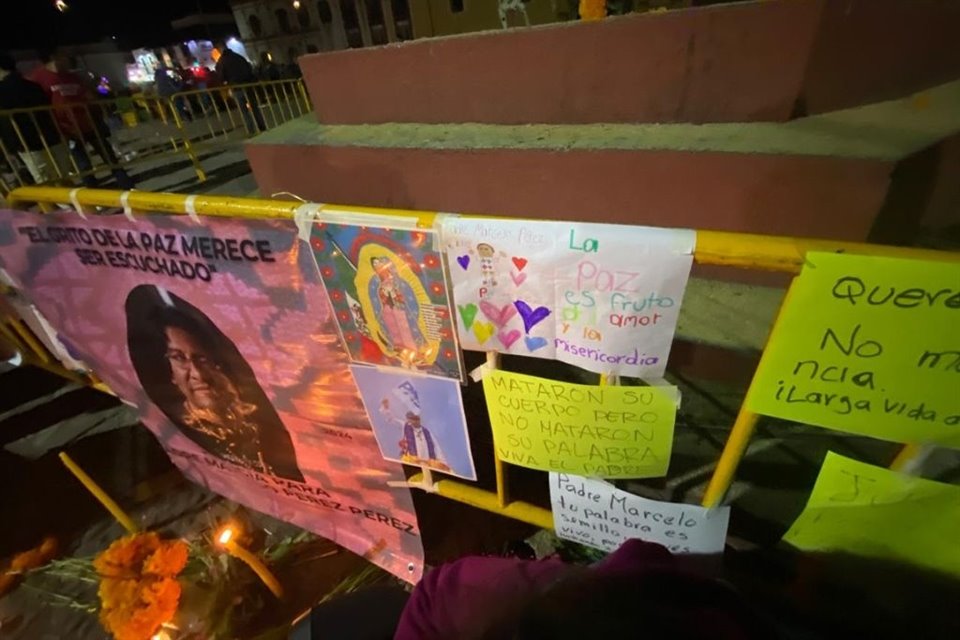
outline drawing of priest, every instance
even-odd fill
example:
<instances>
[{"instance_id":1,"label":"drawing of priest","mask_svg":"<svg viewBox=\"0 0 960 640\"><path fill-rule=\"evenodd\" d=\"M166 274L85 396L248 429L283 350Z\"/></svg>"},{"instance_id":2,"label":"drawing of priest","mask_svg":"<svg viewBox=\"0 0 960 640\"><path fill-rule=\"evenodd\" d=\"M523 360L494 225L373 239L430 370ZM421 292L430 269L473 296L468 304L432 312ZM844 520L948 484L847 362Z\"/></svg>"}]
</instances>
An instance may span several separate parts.
<instances>
[{"instance_id":1,"label":"drawing of priest","mask_svg":"<svg viewBox=\"0 0 960 640\"><path fill-rule=\"evenodd\" d=\"M439 444L431 433L421 422L422 411L418 392L409 380L403 382L390 392L390 395L381 400L380 414L391 424L402 427L402 438L399 443L402 463L425 466L442 471L450 471L447 460ZM403 413L403 419L399 418L393 409L398 407Z\"/></svg>"}]
</instances>

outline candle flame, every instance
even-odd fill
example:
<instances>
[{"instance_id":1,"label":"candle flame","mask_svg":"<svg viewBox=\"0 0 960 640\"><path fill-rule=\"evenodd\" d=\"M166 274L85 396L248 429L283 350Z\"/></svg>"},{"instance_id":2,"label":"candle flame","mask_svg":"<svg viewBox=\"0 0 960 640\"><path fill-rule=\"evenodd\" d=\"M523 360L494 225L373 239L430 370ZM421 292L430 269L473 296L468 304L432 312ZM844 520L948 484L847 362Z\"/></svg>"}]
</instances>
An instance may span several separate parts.
<instances>
[{"instance_id":1,"label":"candle flame","mask_svg":"<svg viewBox=\"0 0 960 640\"><path fill-rule=\"evenodd\" d=\"M225 545L233 538L234 532L231 527L226 527L222 531L218 537L218 543Z\"/></svg>"}]
</instances>

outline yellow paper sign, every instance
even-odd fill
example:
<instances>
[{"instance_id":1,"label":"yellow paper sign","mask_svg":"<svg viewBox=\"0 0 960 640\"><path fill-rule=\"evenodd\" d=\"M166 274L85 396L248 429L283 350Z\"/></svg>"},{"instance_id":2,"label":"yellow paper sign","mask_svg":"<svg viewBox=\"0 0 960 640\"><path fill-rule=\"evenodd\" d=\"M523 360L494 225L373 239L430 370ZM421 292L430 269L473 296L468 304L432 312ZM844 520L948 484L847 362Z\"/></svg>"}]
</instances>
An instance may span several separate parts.
<instances>
[{"instance_id":1,"label":"yellow paper sign","mask_svg":"<svg viewBox=\"0 0 960 640\"><path fill-rule=\"evenodd\" d=\"M672 445L678 395L676 387L634 387L581 385L538 378L533 376L497 370L488 373L482 380L498 457L506 462L535 469L606 478L638 478L663 476L667 472Z\"/></svg>"},{"instance_id":2,"label":"yellow paper sign","mask_svg":"<svg viewBox=\"0 0 960 640\"><path fill-rule=\"evenodd\" d=\"M747 408L758 413L898 442L933 443L960 448L960 264L811 252L800 276L794 281L747 397Z\"/></svg>"},{"instance_id":3,"label":"yellow paper sign","mask_svg":"<svg viewBox=\"0 0 960 640\"><path fill-rule=\"evenodd\" d=\"M844 551L860 555L898 560L960 575L960 545L957 540L960 529L960 487L909 476L860 462L829 452L826 458L806 507L783 538L797 548L813 551Z\"/></svg>"}]
</instances>

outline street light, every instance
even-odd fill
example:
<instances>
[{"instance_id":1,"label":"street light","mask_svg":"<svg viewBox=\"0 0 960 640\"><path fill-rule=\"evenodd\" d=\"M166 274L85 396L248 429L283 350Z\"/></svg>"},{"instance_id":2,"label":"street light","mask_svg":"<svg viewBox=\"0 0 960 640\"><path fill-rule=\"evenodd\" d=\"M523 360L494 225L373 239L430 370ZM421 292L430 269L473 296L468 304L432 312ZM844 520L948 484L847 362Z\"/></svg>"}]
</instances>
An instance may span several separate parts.
<instances>
[{"instance_id":1,"label":"street light","mask_svg":"<svg viewBox=\"0 0 960 640\"><path fill-rule=\"evenodd\" d=\"M293 0L292 5L295 10L299 10L301 6L301 4L300 0Z\"/></svg>"},{"instance_id":2,"label":"street light","mask_svg":"<svg viewBox=\"0 0 960 640\"><path fill-rule=\"evenodd\" d=\"M55 8L62 13L66 12L70 8L64 0L56 0L54 3Z\"/></svg>"}]
</instances>

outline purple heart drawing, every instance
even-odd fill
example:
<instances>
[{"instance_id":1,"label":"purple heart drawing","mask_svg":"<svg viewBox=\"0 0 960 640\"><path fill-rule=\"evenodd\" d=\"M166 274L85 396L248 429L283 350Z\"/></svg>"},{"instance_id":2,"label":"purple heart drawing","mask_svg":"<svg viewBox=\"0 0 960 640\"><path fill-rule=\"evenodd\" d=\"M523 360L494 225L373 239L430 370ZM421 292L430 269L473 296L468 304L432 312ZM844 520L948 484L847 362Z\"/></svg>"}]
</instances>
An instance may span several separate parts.
<instances>
[{"instance_id":1,"label":"purple heart drawing","mask_svg":"<svg viewBox=\"0 0 960 640\"><path fill-rule=\"evenodd\" d=\"M524 339L526 345L529 351L532 352L537 350L547 345L547 341L545 338L537 336L535 337L525 336Z\"/></svg>"},{"instance_id":2,"label":"purple heart drawing","mask_svg":"<svg viewBox=\"0 0 960 640\"><path fill-rule=\"evenodd\" d=\"M551 311L545 307L541 306L533 309L525 302L521 300L517 300L514 304L521 316L527 333L537 324L550 315Z\"/></svg>"},{"instance_id":3,"label":"purple heart drawing","mask_svg":"<svg viewBox=\"0 0 960 640\"><path fill-rule=\"evenodd\" d=\"M461 269L467 270L470 262L470 255L463 255L456 258L457 262L463 268Z\"/></svg>"},{"instance_id":4,"label":"purple heart drawing","mask_svg":"<svg viewBox=\"0 0 960 640\"><path fill-rule=\"evenodd\" d=\"M500 342L508 349L519 339L521 335L520 331L516 329L514 329L507 331L502 331L498 332L497 336Z\"/></svg>"}]
</instances>

